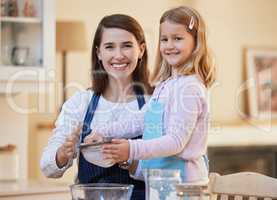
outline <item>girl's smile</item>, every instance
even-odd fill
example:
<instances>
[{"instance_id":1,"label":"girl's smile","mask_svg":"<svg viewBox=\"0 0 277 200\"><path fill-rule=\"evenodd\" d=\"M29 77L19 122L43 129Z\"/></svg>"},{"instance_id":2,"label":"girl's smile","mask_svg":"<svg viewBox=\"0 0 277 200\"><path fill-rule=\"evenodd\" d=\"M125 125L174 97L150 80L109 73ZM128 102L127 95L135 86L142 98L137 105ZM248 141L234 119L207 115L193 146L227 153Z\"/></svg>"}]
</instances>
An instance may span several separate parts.
<instances>
[{"instance_id":1,"label":"girl's smile","mask_svg":"<svg viewBox=\"0 0 277 200\"><path fill-rule=\"evenodd\" d=\"M168 20L167 20L161 24L160 32L161 36L160 47L160 51L162 56L168 64L175 68L184 65L191 55L194 49L195 45L194 39L191 34L187 31L184 25L172 22Z\"/></svg>"}]
</instances>

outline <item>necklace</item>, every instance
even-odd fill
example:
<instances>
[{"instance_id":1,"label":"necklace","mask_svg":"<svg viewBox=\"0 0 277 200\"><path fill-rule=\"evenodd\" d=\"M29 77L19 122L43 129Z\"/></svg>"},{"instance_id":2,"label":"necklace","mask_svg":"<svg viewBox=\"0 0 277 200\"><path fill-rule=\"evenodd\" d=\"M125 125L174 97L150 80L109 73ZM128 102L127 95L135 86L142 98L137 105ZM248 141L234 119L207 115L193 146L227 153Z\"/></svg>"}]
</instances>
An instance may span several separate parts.
<instances>
[{"instance_id":1,"label":"necklace","mask_svg":"<svg viewBox=\"0 0 277 200\"><path fill-rule=\"evenodd\" d=\"M111 122L117 122L119 119L123 111L122 107L117 104L115 106L111 108L110 112L111 114L109 120Z\"/></svg>"}]
</instances>

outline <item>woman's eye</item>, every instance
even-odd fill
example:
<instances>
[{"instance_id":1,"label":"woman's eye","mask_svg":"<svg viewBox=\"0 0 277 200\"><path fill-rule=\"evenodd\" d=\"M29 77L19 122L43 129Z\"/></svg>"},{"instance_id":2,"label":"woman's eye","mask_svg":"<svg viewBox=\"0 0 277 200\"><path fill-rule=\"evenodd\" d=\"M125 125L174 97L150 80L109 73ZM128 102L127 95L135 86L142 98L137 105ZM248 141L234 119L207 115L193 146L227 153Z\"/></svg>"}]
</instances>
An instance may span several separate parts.
<instances>
[{"instance_id":1,"label":"woman's eye","mask_svg":"<svg viewBox=\"0 0 277 200\"><path fill-rule=\"evenodd\" d=\"M107 45L109 46L105 46L105 49L112 49L114 47L111 45Z\"/></svg>"},{"instance_id":2,"label":"woman's eye","mask_svg":"<svg viewBox=\"0 0 277 200\"><path fill-rule=\"evenodd\" d=\"M162 43L163 42L166 42L167 40L167 38L161 38Z\"/></svg>"}]
</instances>

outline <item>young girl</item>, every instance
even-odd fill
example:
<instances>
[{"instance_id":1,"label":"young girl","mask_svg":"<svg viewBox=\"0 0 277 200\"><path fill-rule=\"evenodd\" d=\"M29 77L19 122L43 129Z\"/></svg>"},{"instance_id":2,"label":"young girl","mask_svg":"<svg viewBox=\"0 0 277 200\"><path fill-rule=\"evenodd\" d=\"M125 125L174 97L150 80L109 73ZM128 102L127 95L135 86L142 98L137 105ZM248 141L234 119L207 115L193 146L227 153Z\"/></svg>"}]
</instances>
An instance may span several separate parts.
<instances>
[{"instance_id":1,"label":"young girl","mask_svg":"<svg viewBox=\"0 0 277 200\"><path fill-rule=\"evenodd\" d=\"M103 150L107 158L112 158L119 162L125 161L129 159L134 160L145 160L141 162L142 168L180 169L182 175L183 181L187 182L196 181L208 181L208 166L206 158L208 127L208 107L206 90L213 82L215 78L215 71L210 59L206 42L205 24L198 12L191 8L182 6L168 11L163 14L160 20L160 33L159 50L156 67L154 71L153 79L157 86L148 104L145 106L140 114L134 114L133 117L125 121L117 122L102 127L96 126L93 133L85 140L87 142L100 136L112 136L116 135L117 138L131 138L143 131L143 139L133 140L115 139L112 144L104 146Z\"/></svg>"},{"instance_id":2,"label":"young girl","mask_svg":"<svg viewBox=\"0 0 277 200\"><path fill-rule=\"evenodd\" d=\"M148 82L147 55L147 50L143 30L137 21L133 18L129 16L120 14L114 14L103 18L99 24L95 33L92 48L92 88L88 90L77 93L64 103L62 110L56 123L56 127L53 131L53 135L49 140L48 146L44 150L41 161L41 169L47 177L61 177L66 170L72 165L72 161L75 156L77 143L80 143L96 124L102 125L110 123L114 121L121 120L131 115L139 110L147 100L144 95L151 93L151 88ZM131 178L128 171L123 169L118 165L106 168L100 167L92 164L86 161L81 153L79 158L78 167L78 183L110 183L133 184L134 188L132 199L138 200L144 200L145 185L143 181L138 181ZM74 128L74 125L82 123L83 127ZM80 130L81 132L81 141L79 141ZM141 133L136 136L143 134Z\"/></svg>"}]
</instances>

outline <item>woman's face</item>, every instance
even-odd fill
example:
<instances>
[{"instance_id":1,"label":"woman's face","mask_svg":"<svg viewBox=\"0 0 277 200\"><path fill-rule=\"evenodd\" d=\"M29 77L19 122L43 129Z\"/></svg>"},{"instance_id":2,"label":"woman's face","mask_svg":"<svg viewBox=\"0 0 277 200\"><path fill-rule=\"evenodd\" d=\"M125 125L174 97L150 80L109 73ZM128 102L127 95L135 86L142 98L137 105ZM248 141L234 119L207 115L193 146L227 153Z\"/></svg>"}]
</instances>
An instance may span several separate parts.
<instances>
[{"instance_id":1,"label":"woman's face","mask_svg":"<svg viewBox=\"0 0 277 200\"><path fill-rule=\"evenodd\" d=\"M139 58L142 58L144 52L145 44L139 45L134 35L131 33L125 30L117 28L104 28L102 35L102 40L99 47L97 51L98 60L102 61L103 66L108 75L113 77L117 79L130 79L131 81L133 71L135 70Z\"/></svg>"}]
</instances>

